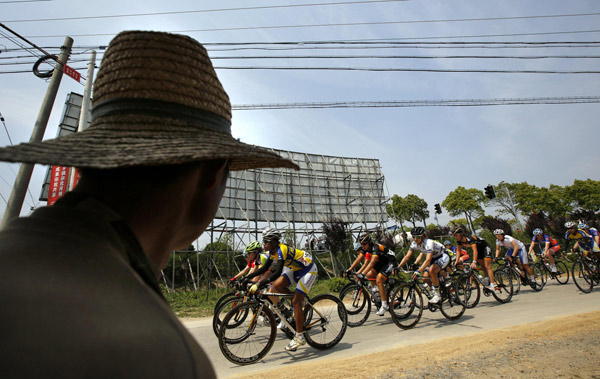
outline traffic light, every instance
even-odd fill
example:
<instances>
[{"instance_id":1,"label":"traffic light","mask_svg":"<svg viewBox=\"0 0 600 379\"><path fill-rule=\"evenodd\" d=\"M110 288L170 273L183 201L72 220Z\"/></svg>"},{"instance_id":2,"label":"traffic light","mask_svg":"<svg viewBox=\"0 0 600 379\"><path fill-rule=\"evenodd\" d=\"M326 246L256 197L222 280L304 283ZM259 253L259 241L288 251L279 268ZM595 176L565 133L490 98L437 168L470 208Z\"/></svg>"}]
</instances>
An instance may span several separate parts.
<instances>
[{"instance_id":1,"label":"traffic light","mask_svg":"<svg viewBox=\"0 0 600 379\"><path fill-rule=\"evenodd\" d=\"M435 210L437 214L441 214L442 212L441 207L439 203L438 203L434 205Z\"/></svg>"},{"instance_id":2,"label":"traffic light","mask_svg":"<svg viewBox=\"0 0 600 379\"><path fill-rule=\"evenodd\" d=\"M485 194L487 198L492 199L496 197L496 195L494 189L492 185L489 185L485 187Z\"/></svg>"}]
</instances>

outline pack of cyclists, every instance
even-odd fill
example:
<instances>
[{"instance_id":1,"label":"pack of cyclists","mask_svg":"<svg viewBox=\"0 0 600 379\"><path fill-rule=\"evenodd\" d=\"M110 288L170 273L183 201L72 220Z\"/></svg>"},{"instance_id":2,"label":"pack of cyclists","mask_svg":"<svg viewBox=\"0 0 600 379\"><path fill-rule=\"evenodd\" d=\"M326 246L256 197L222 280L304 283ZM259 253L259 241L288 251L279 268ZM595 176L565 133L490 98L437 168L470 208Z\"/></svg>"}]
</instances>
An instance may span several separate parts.
<instances>
[{"instance_id":1,"label":"pack of cyclists","mask_svg":"<svg viewBox=\"0 0 600 379\"><path fill-rule=\"evenodd\" d=\"M539 228L534 229L529 251L524 243L498 229L492 231L496 239L495 256L487 241L474 235L467 235L461 227L455 228L452 232L456 242L456 247L447 239L443 244L427 237L423 227L416 227L411 230L413 239L403 259L398 263L394 252L380 243L375 242L370 233L362 233L353 246L357 256L345 274L355 271L356 279L374 279L381 298L381 306L375 314L383 316L389 309L385 284L390 276L407 264L415 252L420 253L414 262L415 266L414 277L423 276L424 282L432 284L433 296L428 302L437 304L440 300L440 281L452 271L452 267L460 268L472 256L471 268L475 269L478 263L483 269L483 273L489 278L489 290L496 291L492 262L499 257L503 249L506 249L505 258L511 260L522 268L521 274L525 280L534 280L529 260L535 245L539 244L542 252L541 256L549 261L551 271L556 272L555 257L562 247L556 240ZM259 241L253 241L247 244L242 255L246 258L247 266L230 280L241 280L249 286L249 293L253 293L271 284L270 291L276 293L290 293L290 287L295 286L292 302L296 328L296 333L284 350L295 351L306 343L303 336L304 317L302 309L305 299L317 278L317 267L310 253L281 243L282 233L274 228L266 228L262 233L262 247ZM569 249L570 242L574 242L573 249L580 248L587 254L592 253L600 259L600 235L595 228L589 228L585 222L577 223L570 221L565 223L564 249ZM283 328L283 322L278 327Z\"/></svg>"}]
</instances>

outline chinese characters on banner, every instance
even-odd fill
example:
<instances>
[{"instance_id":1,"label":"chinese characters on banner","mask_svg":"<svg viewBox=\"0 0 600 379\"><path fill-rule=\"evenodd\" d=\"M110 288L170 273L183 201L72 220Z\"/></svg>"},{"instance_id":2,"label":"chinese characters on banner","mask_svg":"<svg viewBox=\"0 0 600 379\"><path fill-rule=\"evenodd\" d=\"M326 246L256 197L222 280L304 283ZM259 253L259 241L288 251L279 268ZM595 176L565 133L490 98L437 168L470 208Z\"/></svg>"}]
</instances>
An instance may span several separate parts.
<instances>
[{"instance_id":1,"label":"chinese characters on banner","mask_svg":"<svg viewBox=\"0 0 600 379\"><path fill-rule=\"evenodd\" d=\"M47 203L48 207L52 205L66 193L68 189L69 177L70 168L61 166L52 166L51 173L50 184ZM75 179L74 184L76 185L79 178L79 173L74 169Z\"/></svg>"}]
</instances>

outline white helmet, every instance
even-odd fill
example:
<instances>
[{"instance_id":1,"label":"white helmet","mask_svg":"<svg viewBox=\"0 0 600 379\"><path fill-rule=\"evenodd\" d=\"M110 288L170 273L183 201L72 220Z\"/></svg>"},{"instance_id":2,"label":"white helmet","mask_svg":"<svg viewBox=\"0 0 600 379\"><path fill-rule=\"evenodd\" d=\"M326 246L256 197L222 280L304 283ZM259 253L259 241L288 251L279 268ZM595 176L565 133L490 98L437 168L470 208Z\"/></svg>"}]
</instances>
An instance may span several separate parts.
<instances>
[{"instance_id":1,"label":"white helmet","mask_svg":"<svg viewBox=\"0 0 600 379\"><path fill-rule=\"evenodd\" d=\"M539 228L537 228L533 230L533 235L541 235L543 234L543 230Z\"/></svg>"},{"instance_id":2,"label":"white helmet","mask_svg":"<svg viewBox=\"0 0 600 379\"><path fill-rule=\"evenodd\" d=\"M580 221L578 225L578 228L581 229L588 229L588 227L587 223L586 223L582 221Z\"/></svg>"},{"instance_id":3,"label":"white helmet","mask_svg":"<svg viewBox=\"0 0 600 379\"><path fill-rule=\"evenodd\" d=\"M578 225L576 223L572 221L569 221L564 224L565 229L566 228L569 229L574 227Z\"/></svg>"},{"instance_id":4,"label":"white helmet","mask_svg":"<svg viewBox=\"0 0 600 379\"><path fill-rule=\"evenodd\" d=\"M263 241L269 242L273 240L280 240L282 236L282 234L278 229L274 228L267 227L267 228L263 230L262 235Z\"/></svg>"},{"instance_id":5,"label":"white helmet","mask_svg":"<svg viewBox=\"0 0 600 379\"><path fill-rule=\"evenodd\" d=\"M505 234L503 229L495 229L493 232L494 235L503 235Z\"/></svg>"}]
</instances>

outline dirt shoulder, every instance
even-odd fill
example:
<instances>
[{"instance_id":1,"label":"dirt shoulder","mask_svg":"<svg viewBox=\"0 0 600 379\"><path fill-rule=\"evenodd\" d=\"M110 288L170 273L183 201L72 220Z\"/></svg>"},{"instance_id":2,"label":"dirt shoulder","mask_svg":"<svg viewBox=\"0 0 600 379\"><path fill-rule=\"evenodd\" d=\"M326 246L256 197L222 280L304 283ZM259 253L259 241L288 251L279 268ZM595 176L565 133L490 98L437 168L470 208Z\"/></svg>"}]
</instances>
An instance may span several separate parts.
<instances>
[{"instance_id":1,"label":"dirt shoulder","mask_svg":"<svg viewBox=\"0 0 600 379\"><path fill-rule=\"evenodd\" d=\"M395 378L466 378L486 376L490 377L507 378L533 377L538 378L560 377L565 378L600 378L600 312L592 312L539 322L529 323L514 327L466 335L461 337L441 339L433 342L409 346L372 354L365 354L359 359L355 358L323 360L298 364L252 374L273 378L285 378L296 377L300 372L303 378L325 378L329 379L362 377Z\"/></svg>"}]
</instances>

